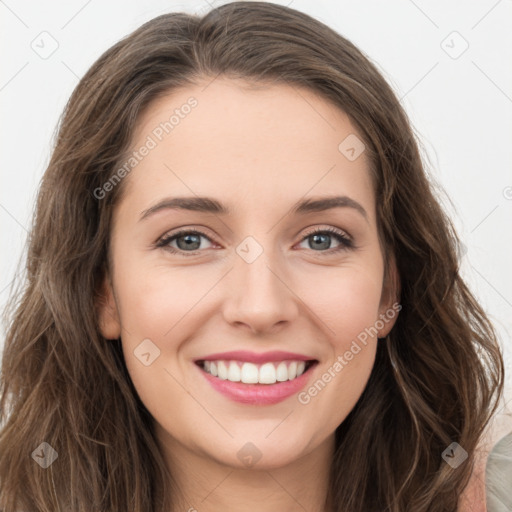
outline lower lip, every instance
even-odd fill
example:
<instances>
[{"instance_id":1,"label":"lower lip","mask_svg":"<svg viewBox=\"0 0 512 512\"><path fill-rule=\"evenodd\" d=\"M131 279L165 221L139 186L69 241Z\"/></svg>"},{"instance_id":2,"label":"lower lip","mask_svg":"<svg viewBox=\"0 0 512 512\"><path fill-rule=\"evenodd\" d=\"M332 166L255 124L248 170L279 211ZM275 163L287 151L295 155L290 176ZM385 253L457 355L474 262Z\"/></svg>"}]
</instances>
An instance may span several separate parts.
<instances>
[{"instance_id":1,"label":"lower lip","mask_svg":"<svg viewBox=\"0 0 512 512\"><path fill-rule=\"evenodd\" d=\"M306 384L314 367L318 364L315 362L300 376L290 381L278 382L274 384L246 384L239 382L233 382L215 377L203 370L198 365L198 369L215 390L232 400L241 403L253 405L268 405L278 403L299 392Z\"/></svg>"}]
</instances>

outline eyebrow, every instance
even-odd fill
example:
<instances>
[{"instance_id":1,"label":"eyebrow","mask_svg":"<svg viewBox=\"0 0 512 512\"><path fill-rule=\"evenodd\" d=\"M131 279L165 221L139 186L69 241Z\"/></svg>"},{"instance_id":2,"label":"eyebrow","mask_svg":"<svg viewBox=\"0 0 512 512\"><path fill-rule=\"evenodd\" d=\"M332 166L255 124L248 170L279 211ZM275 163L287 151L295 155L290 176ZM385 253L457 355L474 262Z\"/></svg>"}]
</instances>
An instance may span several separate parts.
<instances>
[{"instance_id":1,"label":"eyebrow","mask_svg":"<svg viewBox=\"0 0 512 512\"><path fill-rule=\"evenodd\" d=\"M175 197L164 199L153 206L147 209L142 212L139 221L141 221L163 210L183 210L194 211L224 215L228 215L232 214L232 210L215 199L208 197ZM291 209L291 214L297 214L302 215L314 212L320 212L335 208L352 208L361 214L368 223L368 214L361 204L347 196L331 196L314 199L308 199L297 202Z\"/></svg>"}]
</instances>

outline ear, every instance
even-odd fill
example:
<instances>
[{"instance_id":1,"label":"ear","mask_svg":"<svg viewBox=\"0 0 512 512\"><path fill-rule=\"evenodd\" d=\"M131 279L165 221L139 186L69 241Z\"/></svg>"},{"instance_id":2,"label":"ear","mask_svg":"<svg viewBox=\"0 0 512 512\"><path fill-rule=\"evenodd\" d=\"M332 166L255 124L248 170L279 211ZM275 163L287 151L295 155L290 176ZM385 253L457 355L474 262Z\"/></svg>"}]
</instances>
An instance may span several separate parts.
<instances>
[{"instance_id":1,"label":"ear","mask_svg":"<svg viewBox=\"0 0 512 512\"><path fill-rule=\"evenodd\" d=\"M389 333L395 324L398 314L402 307L399 303L400 299L400 281L395 259L394 255L391 255L384 276L381 298L379 309L379 325L384 324L382 328L378 330L378 338L385 338Z\"/></svg>"},{"instance_id":2,"label":"ear","mask_svg":"<svg viewBox=\"0 0 512 512\"><path fill-rule=\"evenodd\" d=\"M99 330L105 339L118 339L121 334L121 327L118 309L109 275L106 274L101 284L96 297L96 306Z\"/></svg>"}]
</instances>

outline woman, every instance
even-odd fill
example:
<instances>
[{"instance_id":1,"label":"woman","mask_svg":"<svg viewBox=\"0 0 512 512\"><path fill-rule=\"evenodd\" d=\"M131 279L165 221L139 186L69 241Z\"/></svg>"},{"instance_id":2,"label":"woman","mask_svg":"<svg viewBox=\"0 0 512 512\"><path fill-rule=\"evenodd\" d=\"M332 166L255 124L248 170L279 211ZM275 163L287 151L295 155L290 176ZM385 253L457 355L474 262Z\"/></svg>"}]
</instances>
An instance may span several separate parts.
<instances>
[{"instance_id":1,"label":"woman","mask_svg":"<svg viewBox=\"0 0 512 512\"><path fill-rule=\"evenodd\" d=\"M293 9L260 2L233 2L200 17L172 13L155 18L109 49L82 78L65 109L53 155L41 185L28 254L27 285L13 312L2 363L0 459L0 510L135 511L219 510L404 511L455 511L464 505L481 438L502 393L503 364L494 329L458 273L459 242L428 181L409 122L394 93L370 61L355 46L323 24Z\"/></svg>"}]
</instances>

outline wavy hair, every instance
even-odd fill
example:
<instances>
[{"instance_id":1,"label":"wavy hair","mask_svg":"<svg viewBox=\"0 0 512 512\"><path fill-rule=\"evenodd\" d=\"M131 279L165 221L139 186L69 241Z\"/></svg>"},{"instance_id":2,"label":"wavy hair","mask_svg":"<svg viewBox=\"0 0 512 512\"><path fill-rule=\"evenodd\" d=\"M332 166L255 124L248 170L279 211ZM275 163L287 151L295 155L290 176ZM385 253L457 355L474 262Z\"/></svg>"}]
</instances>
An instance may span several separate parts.
<instances>
[{"instance_id":1,"label":"wavy hair","mask_svg":"<svg viewBox=\"0 0 512 512\"><path fill-rule=\"evenodd\" d=\"M99 512L168 512L176 498L154 432L150 415L138 397L124 363L120 340L107 342L100 334L96 307L100 284L109 270L109 238L112 214L124 188L124 180L100 201L93 192L113 177L129 147L138 120L151 101L178 88L220 76L242 78L253 84L285 84L309 88L346 113L359 131L370 156L372 181L375 192L379 236L386 258L386 273L392 256L399 273L401 313L386 340L379 343L373 370L364 392L344 422L337 428L327 501L332 512L454 512L474 466L475 451L503 392L503 362L495 329L459 274L459 239L437 196L435 182L429 178L419 150L420 144L395 93L372 62L348 40L314 18L290 8L263 2L232 2L200 16L181 13L164 14L149 21L111 47L91 67L73 91L59 122L51 158L41 182L29 238L24 285L13 295L6 313L7 330L0 377L0 509L4 512L34 511ZM469 453L468 461L455 470L442 459L442 452L455 441ZM30 455L44 441L58 452L58 461L43 470Z\"/></svg>"}]
</instances>

